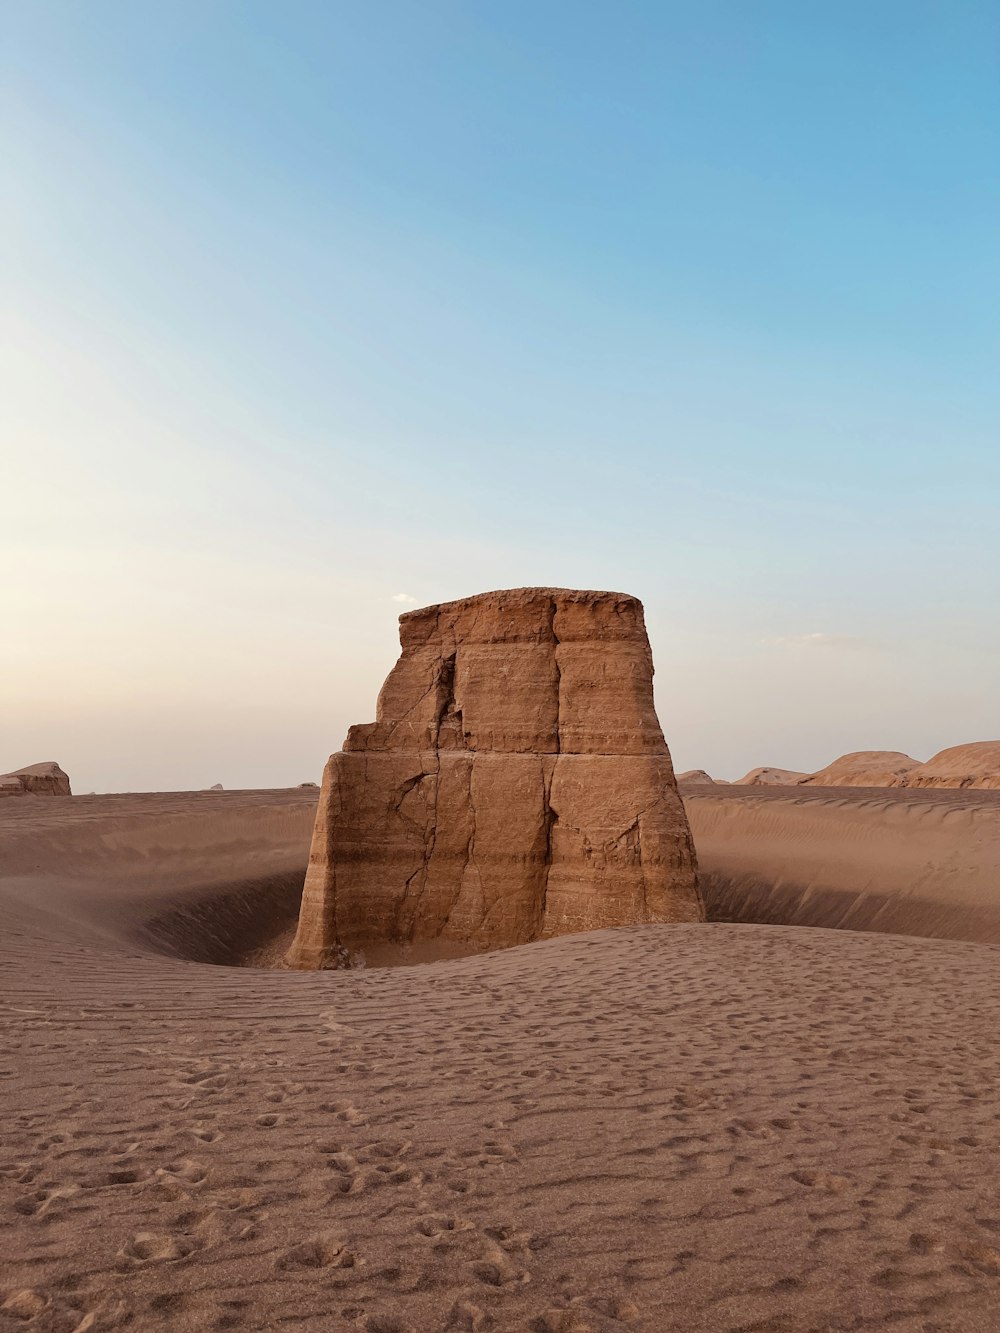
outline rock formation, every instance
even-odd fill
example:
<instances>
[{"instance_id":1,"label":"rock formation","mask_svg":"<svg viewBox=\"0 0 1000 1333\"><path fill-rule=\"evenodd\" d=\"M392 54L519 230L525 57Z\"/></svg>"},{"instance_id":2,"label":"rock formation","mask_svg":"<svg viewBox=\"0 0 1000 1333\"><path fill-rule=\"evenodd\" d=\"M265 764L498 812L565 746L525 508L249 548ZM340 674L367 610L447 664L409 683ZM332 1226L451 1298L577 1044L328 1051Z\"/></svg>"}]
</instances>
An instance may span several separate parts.
<instances>
[{"instance_id":1,"label":"rock formation","mask_svg":"<svg viewBox=\"0 0 1000 1333\"><path fill-rule=\"evenodd\" d=\"M740 786L753 785L776 785L787 786L798 785L811 776L809 773L764 766L753 769L741 778L735 781L732 785Z\"/></svg>"},{"instance_id":2,"label":"rock formation","mask_svg":"<svg viewBox=\"0 0 1000 1333\"><path fill-rule=\"evenodd\" d=\"M71 796L70 779L56 762L45 762L23 768L4 775L0 775L0 797L4 796L34 794Z\"/></svg>"},{"instance_id":3,"label":"rock formation","mask_svg":"<svg viewBox=\"0 0 1000 1333\"><path fill-rule=\"evenodd\" d=\"M489 593L408 613L400 617L401 657L380 690L375 723L351 727L343 751L332 756L325 770L298 928L287 962L298 968L334 967L346 952L379 942L439 939L484 950L566 933L631 923L702 920L692 841L652 699L652 662L640 602L624 594L531 588Z\"/></svg>"},{"instance_id":4,"label":"rock formation","mask_svg":"<svg viewBox=\"0 0 1000 1333\"><path fill-rule=\"evenodd\" d=\"M926 762L909 770L898 785L909 787L934 787L988 789L1000 789L1000 741L986 741L955 746L941 751Z\"/></svg>"},{"instance_id":5,"label":"rock formation","mask_svg":"<svg viewBox=\"0 0 1000 1333\"><path fill-rule=\"evenodd\" d=\"M920 766L920 761L900 752L864 751L845 754L823 769L804 779L802 785L871 787L899 785L909 772Z\"/></svg>"},{"instance_id":6,"label":"rock formation","mask_svg":"<svg viewBox=\"0 0 1000 1333\"><path fill-rule=\"evenodd\" d=\"M716 785L716 780L711 777L707 772L701 769L695 769L683 772L676 775L678 784L705 785Z\"/></svg>"}]
</instances>

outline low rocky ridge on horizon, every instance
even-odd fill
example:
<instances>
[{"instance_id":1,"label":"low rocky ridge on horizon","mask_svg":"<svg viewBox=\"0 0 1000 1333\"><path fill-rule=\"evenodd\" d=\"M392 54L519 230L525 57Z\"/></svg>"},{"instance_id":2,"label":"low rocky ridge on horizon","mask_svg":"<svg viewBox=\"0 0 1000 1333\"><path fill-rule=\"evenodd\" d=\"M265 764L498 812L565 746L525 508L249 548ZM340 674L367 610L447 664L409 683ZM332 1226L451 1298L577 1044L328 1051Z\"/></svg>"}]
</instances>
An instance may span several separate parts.
<instances>
[{"instance_id":1,"label":"low rocky ridge on horizon","mask_svg":"<svg viewBox=\"0 0 1000 1333\"><path fill-rule=\"evenodd\" d=\"M810 773L764 766L753 769L731 784L722 779L714 779L701 768L678 774L678 782L687 785L876 787L977 789L982 790L1000 789L1000 741L983 741L954 746L941 751L925 763L899 751L866 751L846 753L821 770Z\"/></svg>"},{"instance_id":2,"label":"low rocky ridge on horizon","mask_svg":"<svg viewBox=\"0 0 1000 1333\"><path fill-rule=\"evenodd\" d=\"M798 771L766 766L762 766L753 769L732 784L740 786L753 785L775 785L784 786L797 785L807 778L808 774Z\"/></svg>"},{"instance_id":3,"label":"low rocky ridge on horizon","mask_svg":"<svg viewBox=\"0 0 1000 1333\"><path fill-rule=\"evenodd\" d=\"M473 951L608 926L702 919L693 845L652 696L653 665L640 602L626 594L541 588L495 591L400 616L401 656L379 693L376 722L352 727L342 750L331 757L325 772L297 936L287 960L302 969L338 965L350 951L432 940Z\"/></svg>"},{"instance_id":4,"label":"low rocky ridge on horizon","mask_svg":"<svg viewBox=\"0 0 1000 1333\"><path fill-rule=\"evenodd\" d=\"M55 761L49 761L25 767L0 776L0 796L44 795L65 796L71 795L70 778Z\"/></svg>"},{"instance_id":5,"label":"low rocky ridge on horizon","mask_svg":"<svg viewBox=\"0 0 1000 1333\"><path fill-rule=\"evenodd\" d=\"M693 769L677 774L677 782L698 785L716 785L724 780L713 779L704 769Z\"/></svg>"}]
</instances>

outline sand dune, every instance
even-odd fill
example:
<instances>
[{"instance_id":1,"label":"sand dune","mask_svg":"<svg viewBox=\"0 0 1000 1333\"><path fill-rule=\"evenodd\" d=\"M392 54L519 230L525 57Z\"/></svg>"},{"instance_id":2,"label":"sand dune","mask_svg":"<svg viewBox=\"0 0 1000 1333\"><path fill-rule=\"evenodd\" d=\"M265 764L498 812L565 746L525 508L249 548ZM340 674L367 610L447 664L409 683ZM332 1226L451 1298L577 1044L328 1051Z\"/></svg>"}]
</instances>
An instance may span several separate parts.
<instances>
[{"instance_id":1,"label":"sand dune","mask_svg":"<svg viewBox=\"0 0 1000 1333\"><path fill-rule=\"evenodd\" d=\"M972 789L1000 789L1000 741L987 741L954 746L940 752L924 763L899 751L863 751L844 754L819 771L810 773L764 766L753 769L735 782L732 786L764 786L897 787L915 788L930 787ZM678 782L702 784L713 781L702 769L678 775Z\"/></svg>"},{"instance_id":2,"label":"sand dune","mask_svg":"<svg viewBox=\"0 0 1000 1333\"><path fill-rule=\"evenodd\" d=\"M993 1090L1000 1075L1000 951L980 945L815 929L720 924L623 927L425 967L306 974L205 965L205 957L244 957L261 932L247 926L268 903L288 903L284 882L302 862L316 793L274 793L72 799L58 821L41 797L8 803L0 818L3 997L3 1134L0 1162L1 1325L51 1333L130 1329L486 1330L554 1333L719 1330L994 1329L1000 1319L1000 1138ZM783 797L757 791L749 803L782 818ZM707 793L688 802L697 812L740 803ZM944 820L976 816L963 794ZM829 799L822 792L801 801L815 811ZM905 815L900 826L908 838L921 819Z\"/></svg>"},{"instance_id":3,"label":"sand dune","mask_svg":"<svg viewBox=\"0 0 1000 1333\"><path fill-rule=\"evenodd\" d=\"M186 958L215 963L235 962L295 922L318 795L314 789L221 793L207 792L78 797L56 803L37 797L5 802L0 813L0 881L7 901L18 900L29 910L43 908L48 921L64 918L91 938L109 938L124 945L151 945Z\"/></svg>"},{"instance_id":4,"label":"sand dune","mask_svg":"<svg viewBox=\"0 0 1000 1333\"><path fill-rule=\"evenodd\" d=\"M909 787L931 787L985 789L1000 789L1000 741L988 741L955 746L941 751L925 763L914 768L906 774L905 785Z\"/></svg>"},{"instance_id":5,"label":"sand dune","mask_svg":"<svg viewBox=\"0 0 1000 1333\"><path fill-rule=\"evenodd\" d=\"M863 789L837 790L796 786L788 789L692 789L684 797L698 852L701 884L710 918L870 930L1000 943L1000 793Z\"/></svg>"},{"instance_id":6,"label":"sand dune","mask_svg":"<svg viewBox=\"0 0 1000 1333\"><path fill-rule=\"evenodd\" d=\"M901 752L881 751L862 751L842 755L825 768L803 779L803 785L872 787L902 785L901 781L911 771L919 767L919 761Z\"/></svg>"}]
</instances>

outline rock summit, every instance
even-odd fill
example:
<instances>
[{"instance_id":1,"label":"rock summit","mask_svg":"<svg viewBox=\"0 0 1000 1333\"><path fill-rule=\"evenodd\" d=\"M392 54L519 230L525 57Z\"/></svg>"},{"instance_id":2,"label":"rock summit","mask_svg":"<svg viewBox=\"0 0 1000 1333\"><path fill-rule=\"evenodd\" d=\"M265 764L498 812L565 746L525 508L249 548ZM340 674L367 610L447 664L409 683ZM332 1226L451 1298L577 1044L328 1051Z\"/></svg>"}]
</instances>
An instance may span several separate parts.
<instances>
[{"instance_id":1,"label":"rock summit","mask_svg":"<svg viewBox=\"0 0 1000 1333\"><path fill-rule=\"evenodd\" d=\"M52 761L35 764L0 776L0 796L11 795L71 795L70 779L57 763Z\"/></svg>"}]
</instances>

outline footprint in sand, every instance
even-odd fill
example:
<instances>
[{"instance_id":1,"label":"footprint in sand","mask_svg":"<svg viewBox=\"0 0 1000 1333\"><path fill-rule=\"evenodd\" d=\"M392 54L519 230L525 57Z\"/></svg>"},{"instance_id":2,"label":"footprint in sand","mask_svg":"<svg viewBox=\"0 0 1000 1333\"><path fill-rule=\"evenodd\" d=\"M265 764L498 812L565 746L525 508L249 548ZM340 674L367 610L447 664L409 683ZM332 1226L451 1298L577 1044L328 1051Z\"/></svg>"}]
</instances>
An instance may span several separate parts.
<instances>
[{"instance_id":1,"label":"footprint in sand","mask_svg":"<svg viewBox=\"0 0 1000 1333\"><path fill-rule=\"evenodd\" d=\"M1000 1277L1000 1250L987 1245L975 1244L964 1247L963 1257L976 1268L989 1276Z\"/></svg>"},{"instance_id":2,"label":"footprint in sand","mask_svg":"<svg viewBox=\"0 0 1000 1333\"><path fill-rule=\"evenodd\" d=\"M38 1190L20 1197L13 1204L15 1211L25 1216L44 1217L55 1207L78 1194L81 1188L75 1184L49 1189Z\"/></svg>"},{"instance_id":3,"label":"footprint in sand","mask_svg":"<svg viewBox=\"0 0 1000 1333\"><path fill-rule=\"evenodd\" d=\"M169 1262L177 1262L186 1258L197 1249L197 1245L191 1237L164 1233L143 1231L135 1234L119 1252L120 1256L137 1264Z\"/></svg>"},{"instance_id":4,"label":"footprint in sand","mask_svg":"<svg viewBox=\"0 0 1000 1333\"><path fill-rule=\"evenodd\" d=\"M190 1187L200 1186L205 1180L208 1173L206 1168L194 1159L184 1158L157 1170L156 1174L159 1179L168 1178L181 1182Z\"/></svg>"},{"instance_id":5,"label":"footprint in sand","mask_svg":"<svg viewBox=\"0 0 1000 1333\"><path fill-rule=\"evenodd\" d=\"M792 1179L805 1186L833 1192L839 1192L851 1186L852 1182L847 1176L808 1169L792 1172Z\"/></svg>"},{"instance_id":6,"label":"footprint in sand","mask_svg":"<svg viewBox=\"0 0 1000 1333\"><path fill-rule=\"evenodd\" d=\"M126 1166L118 1166L108 1171L104 1183L113 1186L120 1186L138 1184L149 1177L151 1173L149 1169Z\"/></svg>"},{"instance_id":7,"label":"footprint in sand","mask_svg":"<svg viewBox=\"0 0 1000 1333\"><path fill-rule=\"evenodd\" d=\"M445 1327L447 1331L455 1330L465 1333L483 1333L492 1325L492 1320L482 1308L467 1300L459 1299L453 1306L449 1314L447 1323Z\"/></svg>"},{"instance_id":8,"label":"footprint in sand","mask_svg":"<svg viewBox=\"0 0 1000 1333\"><path fill-rule=\"evenodd\" d=\"M416 1229L420 1234L430 1238L434 1238L449 1233L453 1233L460 1230L467 1230L472 1228L472 1224L467 1222L463 1223L453 1216L445 1214L428 1214L418 1219Z\"/></svg>"},{"instance_id":9,"label":"footprint in sand","mask_svg":"<svg viewBox=\"0 0 1000 1333\"><path fill-rule=\"evenodd\" d=\"M11 1292L0 1306L0 1312L22 1321L31 1321L44 1310L49 1303L48 1299L35 1289L25 1288Z\"/></svg>"},{"instance_id":10,"label":"footprint in sand","mask_svg":"<svg viewBox=\"0 0 1000 1333\"><path fill-rule=\"evenodd\" d=\"M472 1272L480 1282L493 1287L501 1287L513 1283L528 1283L532 1279L529 1271L514 1264L507 1253L494 1243L487 1245L485 1258L471 1265Z\"/></svg>"},{"instance_id":11,"label":"footprint in sand","mask_svg":"<svg viewBox=\"0 0 1000 1333\"><path fill-rule=\"evenodd\" d=\"M338 1102L333 1104L332 1108L338 1119L354 1126L362 1126L367 1124L367 1117L349 1102Z\"/></svg>"},{"instance_id":12,"label":"footprint in sand","mask_svg":"<svg viewBox=\"0 0 1000 1333\"><path fill-rule=\"evenodd\" d=\"M276 1261L276 1266L281 1270L311 1269L332 1267L349 1268L356 1266L357 1258L341 1237L327 1233L322 1233L307 1238L288 1249Z\"/></svg>"}]
</instances>

